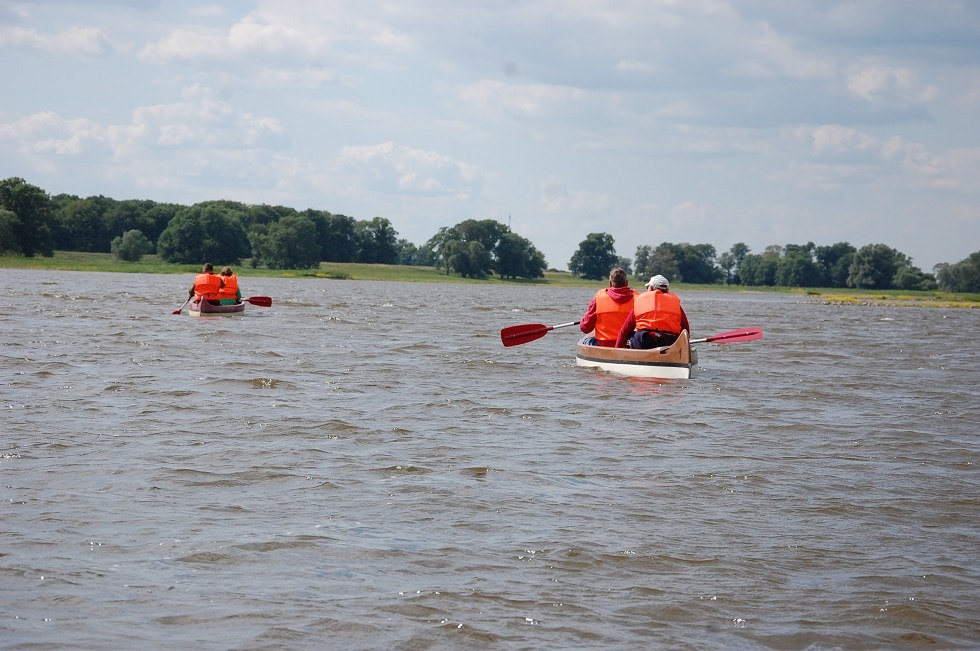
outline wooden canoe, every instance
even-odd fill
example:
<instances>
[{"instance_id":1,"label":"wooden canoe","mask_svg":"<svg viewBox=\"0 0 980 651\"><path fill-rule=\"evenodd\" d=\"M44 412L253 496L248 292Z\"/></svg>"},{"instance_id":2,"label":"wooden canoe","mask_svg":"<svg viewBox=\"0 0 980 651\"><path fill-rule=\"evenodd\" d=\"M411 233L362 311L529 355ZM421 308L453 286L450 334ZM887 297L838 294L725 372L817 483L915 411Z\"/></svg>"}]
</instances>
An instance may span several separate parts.
<instances>
[{"instance_id":1,"label":"wooden canoe","mask_svg":"<svg viewBox=\"0 0 980 651\"><path fill-rule=\"evenodd\" d=\"M190 315L195 317L206 316L215 316L239 314L243 314L245 307L245 303L241 302L233 304L219 305L215 305L207 301L202 301L195 299L190 301L188 308Z\"/></svg>"},{"instance_id":2,"label":"wooden canoe","mask_svg":"<svg viewBox=\"0 0 980 651\"><path fill-rule=\"evenodd\" d=\"M697 351L690 346L688 332L684 330L672 346L642 350L623 348L600 347L579 342L576 348L576 365L582 367L598 368L609 372L632 377L670 379L689 379L693 377L697 362Z\"/></svg>"}]
</instances>

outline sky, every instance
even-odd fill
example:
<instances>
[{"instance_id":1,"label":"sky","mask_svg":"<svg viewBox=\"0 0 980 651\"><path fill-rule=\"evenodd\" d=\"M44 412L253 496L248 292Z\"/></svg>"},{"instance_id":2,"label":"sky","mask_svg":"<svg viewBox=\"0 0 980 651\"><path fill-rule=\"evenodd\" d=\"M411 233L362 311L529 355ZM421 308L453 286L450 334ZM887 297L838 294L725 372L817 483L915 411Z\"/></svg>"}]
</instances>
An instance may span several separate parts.
<instances>
[{"instance_id":1,"label":"sky","mask_svg":"<svg viewBox=\"0 0 980 651\"><path fill-rule=\"evenodd\" d=\"M401 237L421 246L441 228L469 219L500 221L535 245L553 268L563 269L589 233L612 234L618 256L634 258L637 246L670 243L712 244L720 255L737 242L760 254L770 244L885 244L905 254L922 270L963 260L980 247L980 2L932 0L737 0L267 0L204 2L153 0L0 0L0 178L20 177L50 193L190 204L217 199L322 210L363 220L386 217Z\"/></svg>"}]
</instances>

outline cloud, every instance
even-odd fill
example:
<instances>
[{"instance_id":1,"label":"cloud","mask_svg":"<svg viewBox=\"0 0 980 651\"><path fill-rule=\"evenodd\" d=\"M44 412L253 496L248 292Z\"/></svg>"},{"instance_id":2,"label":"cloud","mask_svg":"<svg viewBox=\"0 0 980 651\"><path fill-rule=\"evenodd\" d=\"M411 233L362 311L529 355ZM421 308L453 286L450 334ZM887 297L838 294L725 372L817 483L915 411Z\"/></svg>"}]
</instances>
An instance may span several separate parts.
<instances>
[{"instance_id":1,"label":"cloud","mask_svg":"<svg viewBox=\"0 0 980 651\"><path fill-rule=\"evenodd\" d=\"M877 103L886 102L902 104L925 104L937 100L938 92L935 86L920 83L918 76L912 69L904 66L889 66L877 64L858 66L847 74L847 89L852 95L868 102Z\"/></svg>"},{"instance_id":2,"label":"cloud","mask_svg":"<svg viewBox=\"0 0 980 651\"><path fill-rule=\"evenodd\" d=\"M82 57L94 57L106 55L112 51L109 40L102 30L92 27L75 26L62 30L49 33L44 33L32 28L0 26L0 50L26 50L53 56Z\"/></svg>"},{"instance_id":3,"label":"cloud","mask_svg":"<svg viewBox=\"0 0 980 651\"><path fill-rule=\"evenodd\" d=\"M610 208L612 201L608 195L592 193L579 190L570 190L561 179L556 176L551 176L541 184L541 188L539 205L545 213L554 214L567 212L576 213L583 213L592 218L602 217Z\"/></svg>"},{"instance_id":4,"label":"cloud","mask_svg":"<svg viewBox=\"0 0 980 651\"><path fill-rule=\"evenodd\" d=\"M482 175L477 167L431 150L418 149L390 141L374 145L344 147L336 161L336 166L344 172L369 180L374 187L384 192L429 195L467 195L478 189Z\"/></svg>"}]
</instances>

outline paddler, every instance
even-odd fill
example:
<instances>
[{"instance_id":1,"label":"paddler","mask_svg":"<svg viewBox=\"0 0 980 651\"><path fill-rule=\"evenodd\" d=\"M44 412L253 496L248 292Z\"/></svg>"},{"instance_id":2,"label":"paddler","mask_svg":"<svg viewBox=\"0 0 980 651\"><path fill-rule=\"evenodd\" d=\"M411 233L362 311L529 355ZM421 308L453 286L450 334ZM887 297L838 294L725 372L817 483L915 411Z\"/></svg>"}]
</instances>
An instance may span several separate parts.
<instances>
[{"instance_id":1,"label":"paddler","mask_svg":"<svg viewBox=\"0 0 980 651\"><path fill-rule=\"evenodd\" d=\"M661 275L654 275L646 284L648 291L636 297L632 310L628 315L616 339L616 346L643 349L667 346L674 343L682 330L690 331L690 326L679 297L669 291L669 280Z\"/></svg>"},{"instance_id":2,"label":"paddler","mask_svg":"<svg viewBox=\"0 0 980 651\"><path fill-rule=\"evenodd\" d=\"M609 273L609 287L597 290L580 321L580 330L587 335L594 330L594 336L585 340L586 344L608 347L615 346L617 336L628 315L632 311L635 297L638 293L629 287L627 273L621 268L616 267Z\"/></svg>"}]
</instances>

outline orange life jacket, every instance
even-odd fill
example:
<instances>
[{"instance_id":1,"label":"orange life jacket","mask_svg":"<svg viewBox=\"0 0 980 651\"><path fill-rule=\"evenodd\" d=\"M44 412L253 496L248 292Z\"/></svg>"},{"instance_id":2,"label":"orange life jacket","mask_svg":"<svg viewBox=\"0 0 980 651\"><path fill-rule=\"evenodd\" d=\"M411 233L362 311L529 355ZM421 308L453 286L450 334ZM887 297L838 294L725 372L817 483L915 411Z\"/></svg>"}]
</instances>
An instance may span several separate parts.
<instances>
[{"instance_id":1,"label":"orange life jacket","mask_svg":"<svg viewBox=\"0 0 980 651\"><path fill-rule=\"evenodd\" d=\"M647 330L673 334L680 334L682 327L682 323L680 299L672 293L664 293L659 290L654 290L643 293L634 300L634 316L636 324L635 331Z\"/></svg>"},{"instance_id":2,"label":"orange life jacket","mask_svg":"<svg viewBox=\"0 0 980 651\"><path fill-rule=\"evenodd\" d=\"M224 276L224 286L219 291L217 296L221 299L238 299L238 282L237 275Z\"/></svg>"},{"instance_id":3,"label":"orange life jacket","mask_svg":"<svg viewBox=\"0 0 980 651\"><path fill-rule=\"evenodd\" d=\"M203 297L208 300L214 300L218 299L219 294L221 287L221 280L220 276L210 273L201 273L196 276L194 284L195 297Z\"/></svg>"},{"instance_id":4,"label":"orange life jacket","mask_svg":"<svg viewBox=\"0 0 980 651\"><path fill-rule=\"evenodd\" d=\"M620 303L608 295L605 289L600 289L595 296L596 311L595 338L601 344L605 343L610 346L614 345L619 332L633 308L636 292L633 292L634 299Z\"/></svg>"}]
</instances>

